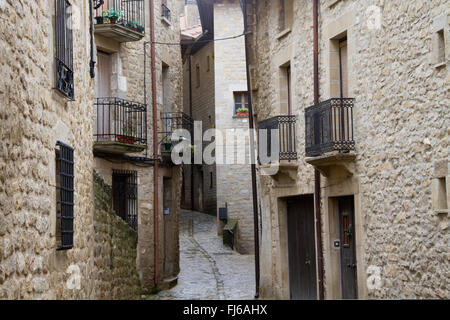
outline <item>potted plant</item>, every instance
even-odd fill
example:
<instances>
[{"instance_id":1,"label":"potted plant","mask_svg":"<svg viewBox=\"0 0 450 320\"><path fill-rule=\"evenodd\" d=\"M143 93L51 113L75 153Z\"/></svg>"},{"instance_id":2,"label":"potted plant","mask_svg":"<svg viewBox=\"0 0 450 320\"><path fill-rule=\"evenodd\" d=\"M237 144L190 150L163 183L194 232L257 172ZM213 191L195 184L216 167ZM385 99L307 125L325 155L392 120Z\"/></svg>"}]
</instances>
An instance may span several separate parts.
<instances>
[{"instance_id":1,"label":"potted plant","mask_svg":"<svg viewBox=\"0 0 450 320\"><path fill-rule=\"evenodd\" d=\"M95 19L96 20L96 24L103 24L104 21L104 17L102 16L96 16Z\"/></svg>"},{"instance_id":2,"label":"potted plant","mask_svg":"<svg viewBox=\"0 0 450 320\"><path fill-rule=\"evenodd\" d=\"M142 25L137 24L137 31L141 33L144 33L145 29Z\"/></svg>"},{"instance_id":3,"label":"potted plant","mask_svg":"<svg viewBox=\"0 0 450 320\"><path fill-rule=\"evenodd\" d=\"M119 142L129 144L134 144L135 142L135 140L133 132L131 125L127 125L123 130L123 135L118 135L117 137Z\"/></svg>"},{"instance_id":4,"label":"potted plant","mask_svg":"<svg viewBox=\"0 0 450 320\"><path fill-rule=\"evenodd\" d=\"M248 116L249 114L248 108L240 108L238 109L237 110L237 115L240 116Z\"/></svg>"},{"instance_id":5,"label":"potted plant","mask_svg":"<svg viewBox=\"0 0 450 320\"><path fill-rule=\"evenodd\" d=\"M102 12L103 16L107 18L109 22L109 23L114 24L118 22L122 17L123 16L123 12L122 10L118 10L110 9L106 11L105 10Z\"/></svg>"},{"instance_id":6,"label":"potted plant","mask_svg":"<svg viewBox=\"0 0 450 320\"><path fill-rule=\"evenodd\" d=\"M172 147L172 143L170 139L169 139L164 143L165 151L170 151Z\"/></svg>"}]
</instances>

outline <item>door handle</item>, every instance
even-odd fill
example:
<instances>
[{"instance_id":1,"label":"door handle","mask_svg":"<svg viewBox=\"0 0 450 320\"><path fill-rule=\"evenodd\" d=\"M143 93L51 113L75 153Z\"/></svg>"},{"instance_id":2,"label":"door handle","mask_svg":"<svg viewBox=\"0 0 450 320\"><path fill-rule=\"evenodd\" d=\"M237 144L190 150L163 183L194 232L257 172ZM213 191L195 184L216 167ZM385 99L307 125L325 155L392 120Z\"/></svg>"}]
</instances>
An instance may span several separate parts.
<instances>
[{"instance_id":1,"label":"door handle","mask_svg":"<svg viewBox=\"0 0 450 320\"><path fill-rule=\"evenodd\" d=\"M308 259L306 260L305 261L305 265L310 265L311 263L312 262Z\"/></svg>"},{"instance_id":2,"label":"door handle","mask_svg":"<svg viewBox=\"0 0 450 320\"><path fill-rule=\"evenodd\" d=\"M348 264L347 267L349 268L356 269L356 264Z\"/></svg>"}]
</instances>

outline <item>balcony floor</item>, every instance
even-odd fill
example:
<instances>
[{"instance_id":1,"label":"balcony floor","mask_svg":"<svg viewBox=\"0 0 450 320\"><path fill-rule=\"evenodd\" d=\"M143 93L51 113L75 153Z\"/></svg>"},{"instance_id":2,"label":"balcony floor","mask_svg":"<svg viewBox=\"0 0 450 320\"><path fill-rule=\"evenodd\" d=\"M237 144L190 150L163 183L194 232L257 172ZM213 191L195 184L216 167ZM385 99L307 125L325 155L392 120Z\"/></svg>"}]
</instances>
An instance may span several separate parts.
<instances>
[{"instance_id":1,"label":"balcony floor","mask_svg":"<svg viewBox=\"0 0 450 320\"><path fill-rule=\"evenodd\" d=\"M111 24L95 24L94 29L95 34L98 35L115 40L120 43L125 42L140 41L144 36L144 34L118 24Z\"/></svg>"},{"instance_id":2,"label":"balcony floor","mask_svg":"<svg viewBox=\"0 0 450 320\"><path fill-rule=\"evenodd\" d=\"M94 151L105 153L115 154L136 153L144 151L147 147L146 145L130 144L118 142L108 141L104 141L106 142L94 142L94 148L93 146Z\"/></svg>"}]
</instances>

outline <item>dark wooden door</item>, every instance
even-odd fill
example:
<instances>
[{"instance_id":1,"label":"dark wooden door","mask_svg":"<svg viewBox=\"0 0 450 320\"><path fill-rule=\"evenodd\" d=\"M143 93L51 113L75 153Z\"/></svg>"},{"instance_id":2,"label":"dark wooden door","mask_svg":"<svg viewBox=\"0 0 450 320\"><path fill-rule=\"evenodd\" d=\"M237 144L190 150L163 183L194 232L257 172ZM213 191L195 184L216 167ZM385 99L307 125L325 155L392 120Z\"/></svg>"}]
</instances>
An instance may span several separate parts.
<instances>
[{"instance_id":1,"label":"dark wooden door","mask_svg":"<svg viewBox=\"0 0 450 320\"><path fill-rule=\"evenodd\" d=\"M341 274L342 296L343 299L357 299L357 277L356 262L355 239L354 207L354 196L346 197L340 198L338 203L339 207L339 221L340 229L341 251Z\"/></svg>"},{"instance_id":2,"label":"dark wooden door","mask_svg":"<svg viewBox=\"0 0 450 320\"><path fill-rule=\"evenodd\" d=\"M115 213L125 221L127 217L128 206L127 201L127 175L121 174L113 174L113 205Z\"/></svg>"},{"instance_id":3,"label":"dark wooden door","mask_svg":"<svg viewBox=\"0 0 450 320\"><path fill-rule=\"evenodd\" d=\"M314 219L314 201L313 196L306 196L293 199L289 199L287 204L288 222L288 242L289 264L290 294L292 300L313 300L317 299L316 263L315 242Z\"/></svg>"}]
</instances>

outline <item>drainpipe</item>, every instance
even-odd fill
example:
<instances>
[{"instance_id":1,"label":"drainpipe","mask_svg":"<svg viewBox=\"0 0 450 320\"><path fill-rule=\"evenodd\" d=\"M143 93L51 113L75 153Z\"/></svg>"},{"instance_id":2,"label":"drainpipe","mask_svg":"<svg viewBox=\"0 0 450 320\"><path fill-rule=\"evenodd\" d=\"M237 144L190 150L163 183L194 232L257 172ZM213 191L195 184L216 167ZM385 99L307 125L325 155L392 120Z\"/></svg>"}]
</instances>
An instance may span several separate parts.
<instances>
[{"instance_id":1,"label":"drainpipe","mask_svg":"<svg viewBox=\"0 0 450 320\"><path fill-rule=\"evenodd\" d=\"M321 209L320 205L321 199L321 184L320 180L321 176L319 171L315 168L315 181L314 196L316 219L316 233L318 257L318 265L319 287L319 299L324 301L324 267L323 262L322 239L321 216ZM319 0L313 0L313 29L314 63L314 104L319 105L319 66L318 25L318 12Z\"/></svg>"},{"instance_id":2,"label":"drainpipe","mask_svg":"<svg viewBox=\"0 0 450 320\"><path fill-rule=\"evenodd\" d=\"M153 118L153 157L158 159L158 115L157 111L156 68L155 38L154 4L154 0L150 0L150 15L151 49L151 63L152 85L152 96ZM159 225L158 221L159 203L158 205L159 196L158 183L159 179L158 175L159 163L159 159L154 162L154 202L153 206L154 214L154 261L155 265L154 280L155 287L157 287L159 278Z\"/></svg>"},{"instance_id":3,"label":"drainpipe","mask_svg":"<svg viewBox=\"0 0 450 320\"><path fill-rule=\"evenodd\" d=\"M89 0L89 12L90 26L89 30L90 34L90 76L92 79L95 78L95 65L94 54L94 50L93 21L93 7L92 0Z\"/></svg>"},{"instance_id":4,"label":"drainpipe","mask_svg":"<svg viewBox=\"0 0 450 320\"><path fill-rule=\"evenodd\" d=\"M253 203L254 229L254 239L255 261L255 298L259 298L260 276L260 267L259 244L259 227L257 187L256 178L256 171L254 141L254 125L250 79L249 60L249 38L247 18L247 0L243 0L243 13L244 23L245 43L246 69L248 96L249 121L250 137L251 168Z\"/></svg>"},{"instance_id":5,"label":"drainpipe","mask_svg":"<svg viewBox=\"0 0 450 320\"><path fill-rule=\"evenodd\" d=\"M193 102L192 95L192 77L191 58L191 54L190 52L188 57L189 61L188 63L189 67L189 114L191 118L192 120L193 118ZM194 156L192 152L191 153L191 204L191 209L193 212L194 208L194 160ZM191 138L191 142L192 146L194 144L192 139L194 138L192 136Z\"/></svg>"}]
</instances>

